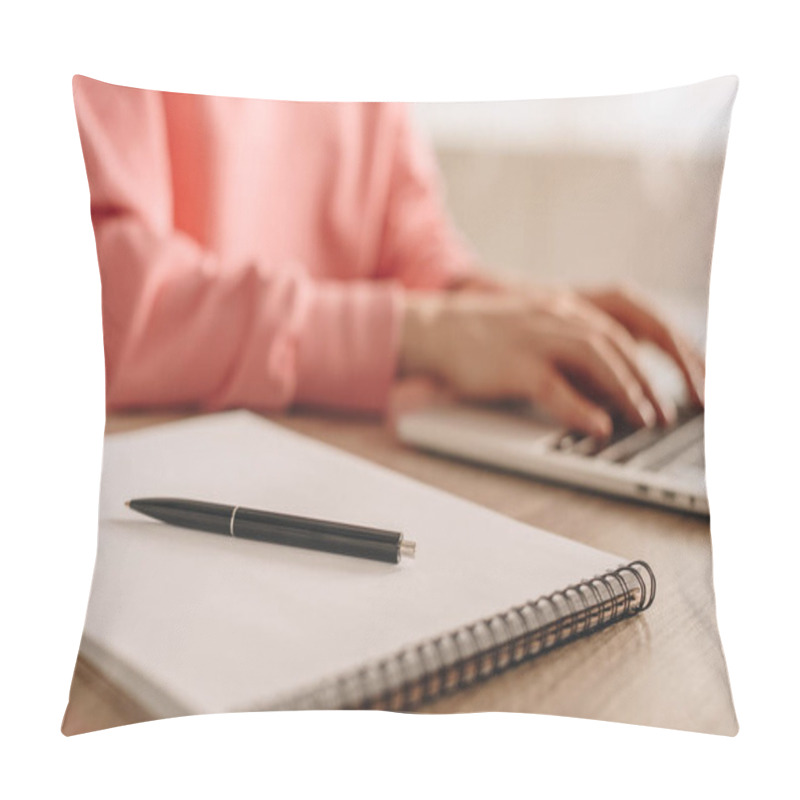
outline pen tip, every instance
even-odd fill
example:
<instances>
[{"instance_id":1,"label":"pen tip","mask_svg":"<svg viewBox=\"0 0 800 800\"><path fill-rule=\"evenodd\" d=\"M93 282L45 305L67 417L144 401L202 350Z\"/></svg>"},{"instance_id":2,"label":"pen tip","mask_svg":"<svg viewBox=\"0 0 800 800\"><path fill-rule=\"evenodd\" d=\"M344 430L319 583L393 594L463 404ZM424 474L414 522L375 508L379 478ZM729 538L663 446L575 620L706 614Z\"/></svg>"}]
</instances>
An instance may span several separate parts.
<instances>
[{"instance_id":1,"label":"pen tip","mask_svg":"<svg viewBox=\"0 0 800 800\"><path fill-rule=\"evenodd\" d=\"M408 557L414 558L416 554L416 543L412 541L406 540L402 540L400 544L400 551L401 555Z\"/></svg>"},{"instance_id":2,"label":"pen tip","mask_svg":"<svg viewBox=\"0 0 800 800\"><path fill-rule=\"evenodd\" d=\"M125 506L130 508L130 501L125 501L124 504Z\"/></svg>"}]
</instances>

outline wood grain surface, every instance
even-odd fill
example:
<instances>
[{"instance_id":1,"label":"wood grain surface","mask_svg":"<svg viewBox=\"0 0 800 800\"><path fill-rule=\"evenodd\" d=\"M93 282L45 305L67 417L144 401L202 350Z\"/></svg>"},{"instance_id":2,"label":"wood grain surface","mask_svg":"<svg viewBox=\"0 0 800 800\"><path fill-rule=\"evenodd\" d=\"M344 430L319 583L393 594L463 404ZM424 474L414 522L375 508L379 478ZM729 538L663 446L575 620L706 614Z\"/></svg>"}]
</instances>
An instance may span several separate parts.
<instances>
[{"instance_id":1,"label":"wood grain surface","mask_svg":"<svg viewBox=\"0 0 800 800\"><path fill-rule=\"evenodd\" d=\"M546 713L729 735L738 730L721 643L718 635L712 579L712 555L709 520L575 490L420 452L400 444L382 423L357 418L297 413L269 418L293 430L355 454L516 519L633 560L646 559L658 578L657 600L646 613L533 660L477 686L431 703L421 710L426 713L497 711ZM68 735L147 720L149 716L79 654L62 731ZM106 435L179 419L179 415L111 415L107 421Z\"/></svg>"}]
</instances>

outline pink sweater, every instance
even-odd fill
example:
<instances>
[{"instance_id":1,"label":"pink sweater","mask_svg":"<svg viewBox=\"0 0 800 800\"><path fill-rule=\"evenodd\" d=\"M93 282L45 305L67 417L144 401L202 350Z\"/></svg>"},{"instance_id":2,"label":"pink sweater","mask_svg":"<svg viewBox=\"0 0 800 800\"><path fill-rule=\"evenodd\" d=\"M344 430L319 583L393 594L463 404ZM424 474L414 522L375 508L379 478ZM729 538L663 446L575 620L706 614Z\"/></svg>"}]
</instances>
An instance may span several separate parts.
<instances>
[{"instance_id":1,"label":"pink sweater","mask_svg":"<svg viewBox=\"0 0 800 800\"><path fill-rule=\"evenodd\" d=\"M385 407L396 368L403 287L440 289L473 271L474 257L450 225L441 201L435 162L411 126L407 109L402 105L263 101L156 92L120 87L76 76L73 89L91 196L91 209L101 272L108 408L190 406L212 409L234 406L279 410L295 403L375 411Z\"/></svg>"}]
</instances>

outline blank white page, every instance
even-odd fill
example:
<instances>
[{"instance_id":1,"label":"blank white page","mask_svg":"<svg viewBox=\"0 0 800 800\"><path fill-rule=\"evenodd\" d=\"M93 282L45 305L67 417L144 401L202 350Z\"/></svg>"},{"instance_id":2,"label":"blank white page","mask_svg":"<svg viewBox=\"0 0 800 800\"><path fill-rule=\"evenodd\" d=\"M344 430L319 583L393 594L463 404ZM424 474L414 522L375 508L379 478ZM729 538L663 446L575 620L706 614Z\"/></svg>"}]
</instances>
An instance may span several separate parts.
<instances>
[{"instance_id":1,"label":"blank white page","mask_svg":"<svg viewBox=\"0 0 800 800\"><path fill-rule=\"evenodd\" d=\"M100 505L98 552L83 641L83 652L154 714L203 713L262 708L286 696L416 644L620 566L620 558L515 521L278 426L248 412L236 411L110 436L105 441ZM181 529L148 519L124 506L126 499L160 496L182 497L398 530L417 543L417 557L395 565Z\"/></svg>"}]
</instances>

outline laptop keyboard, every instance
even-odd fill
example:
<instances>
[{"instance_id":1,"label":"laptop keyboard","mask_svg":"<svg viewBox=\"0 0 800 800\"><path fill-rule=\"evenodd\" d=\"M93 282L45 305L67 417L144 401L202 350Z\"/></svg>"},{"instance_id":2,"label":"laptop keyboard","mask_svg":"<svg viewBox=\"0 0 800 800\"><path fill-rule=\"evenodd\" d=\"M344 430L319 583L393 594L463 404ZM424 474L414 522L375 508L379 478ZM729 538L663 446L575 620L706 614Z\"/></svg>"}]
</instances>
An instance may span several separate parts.
<instances>
[{"instance_id":1,"label":"laptop keyboard","mask_svg":"<svg viewBox=\"0 0 800 800\"><path fill-rule=\"evenodd\" d=\"M635 429L623 424L615 425L614 433L609 439L601 440L580 433L568 432L558 437L551 446L554 451L598 459L642 470L682 476L704 470L704 415L702 410L687 409L680 412L676 423L667 428Z\"/></svg>"}]
</instances>

